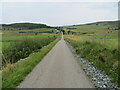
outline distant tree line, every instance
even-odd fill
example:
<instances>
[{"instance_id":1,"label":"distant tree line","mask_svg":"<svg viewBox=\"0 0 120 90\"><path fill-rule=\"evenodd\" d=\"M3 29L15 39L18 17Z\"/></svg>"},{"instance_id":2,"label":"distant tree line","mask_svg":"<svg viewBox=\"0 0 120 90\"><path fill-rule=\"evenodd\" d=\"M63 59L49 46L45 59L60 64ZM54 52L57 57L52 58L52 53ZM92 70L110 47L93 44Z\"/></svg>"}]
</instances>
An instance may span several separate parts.
<instances>
[{"instance_id":1,"label":"distant tree line","mask_svg":"<svg viewBox=\"0 0 120 90\"><path fill-rule=\"evenodd\" d=\"M12 24L2 24L2 26L4 29L4 30L8 29L6 30L12 30L10 29L16 28L17 30L26 29L30 29L43 28L56 28L54 27L48 26L44 24L40 24L28 23L16 23Z\"/></svg>"}]
</instances>

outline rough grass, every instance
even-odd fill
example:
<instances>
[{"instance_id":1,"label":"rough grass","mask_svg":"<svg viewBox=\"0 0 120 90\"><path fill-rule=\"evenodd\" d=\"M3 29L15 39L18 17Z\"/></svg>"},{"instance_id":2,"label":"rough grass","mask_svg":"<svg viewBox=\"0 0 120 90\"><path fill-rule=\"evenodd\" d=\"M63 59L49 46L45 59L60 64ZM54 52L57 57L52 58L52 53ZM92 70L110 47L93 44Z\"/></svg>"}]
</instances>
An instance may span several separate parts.
<instances>
[{"instance_id":1,"label":"rough grass","mask_svg":"<svg viewBox=\"0 0 120 90\"><path fill-rule=\"evenodd\" d=\"M3 85L2 87L3 89L8 88L14 88L19 85L21 81L25 78L25 76L31 72L32 70L42 59L52 48L59 40L58 38L57 40L56 40L45 47L44 47L38 52L30 54L30 55L27 59L16 64L7 64L7 66L3 68L3 74L2 72L3 78L2 77L3 81L2 83Z\"/></svg>"},{"instance_id":2,"label":"rough grass","mask_svg":"<svg viewBox=\"0 0 120 90\"><path fill-rule=\"evenodd\" d=\"M30 53L38 51L38 49L40 49L44 46L49 44L50 42L55 40L57 38L53 36L41 36L43 37L35 38L37 37L32 38L28 37L30 38L21 39L21 41L19 41L12 43L14 42L10 43L5 43L7 44L6 47L3 45L2 52L3 53L2 58L3 65L4 65L8 62L10 63L14 63L23 58L28 57Z\"/></svg>"},{"instance_id":3,"label":"rough grass","mask_svg":"<svg viewBox=\"0 0 120 90\"><path fill-rule=\"evenodd\" d=\"M65 39L75 48L76 48L76 53L79 54L80 54L80 56L87 59L96 67L104 71L111 77L112 81L118 84L118 77L120 72L118 70L118 63L119 65L118 56L120 55L118 41L118 34L119 30L114 28L117 28L118 25L113 25L105 23L102 23L98 25L96 24L87 25L83 25L71 26L63 27L65 31L70 31L75 32L74 34L70 33L69 35L65 35ZM69 29L70 28L72 29Z\"/></svg>"},{"instance_id":4,"label":"rough grass","mask_svg":"<svg viewBox=\"0 0 120 90\"><path fill-rule=\"evenodd\" d=\"M118 47L117 40L114 41L114 39L112 40L111 38L109 42L109 39L107 39L106 38L105 43L101 40L103 39L94 39L94 40L88 37L89 36L71 35L66 35L65 38L76 50L77 55L78 54L80 54L81 57L84 58L85 58L90 61L93 65L101 70L105 71L107 75L109 75L111 78L113 82L117 84L118 80L118 72L119 74L118 70L119 66L118 68L118 57L120 54L119 50L118 52Z\"/></svg>"},{"instance_id":5,"label":"rough grass","mask_svg":"<svg viewBox=\"0 0 120 90\"><path fill-rule=\"evenodd\" d=\"M66 35L66 37L70 39L76 41L80 41L78 42L82 41L81 42L87 41L94 42L101 44L105 47L111 49L118 49L118 37L114 38L115 37L111 38L105 38L105 36L101 36L100 38L99 35L97 36L97 34L91 35L87 34L85 35ZM99 38L95 38L92 36L96 35L96 37L98 37L99 37ZM109 35L108 34L108 36L109 36ZM106 37L107 37L107 36L106 35ZM102 38L101 39L101 37L102 37Z\"/></svg>"},{"instance_id":6,"label":"rough grass","mask_svg":"<svg viewBox=\"0 0 120 90\"><path fill-rule=\"evenodd\" d=\"M2 37L3 41L5 39L13 39L18 40L26 38L32 38L30 39L34 38L32 39L37 38L41 38L45 37L56 36L55 34L50 34L48 35L27 35L15 36L4 36Z\"/></svg>"}]
</instances>

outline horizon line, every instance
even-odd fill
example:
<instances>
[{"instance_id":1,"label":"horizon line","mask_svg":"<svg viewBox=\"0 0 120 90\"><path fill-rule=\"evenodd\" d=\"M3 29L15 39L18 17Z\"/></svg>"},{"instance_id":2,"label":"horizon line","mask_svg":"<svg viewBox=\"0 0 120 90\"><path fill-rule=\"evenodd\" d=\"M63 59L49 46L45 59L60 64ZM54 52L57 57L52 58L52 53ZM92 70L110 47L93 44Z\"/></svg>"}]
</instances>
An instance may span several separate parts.
<instances>
[{"instance_id":1,"label":"horizon line","mask_svg":"<svg viewBox=\"0 0 120 90\"><path fill-rule=\"evenodd\" d=\"M45 23L41 22L37 22L25 21L20 22L22 21L18 22L14 22L8 23L1 23L0 25L6 24L7 25L19 23L27 23L40 24L44 24L48 26L68 26L77 25L81 25L93 23L101 22L105 22L116 21L120 21L120 20L101 20L97 21L94 21L83 23L70 24L62 25L52 25Z\"/></svg>"}]
</instances>

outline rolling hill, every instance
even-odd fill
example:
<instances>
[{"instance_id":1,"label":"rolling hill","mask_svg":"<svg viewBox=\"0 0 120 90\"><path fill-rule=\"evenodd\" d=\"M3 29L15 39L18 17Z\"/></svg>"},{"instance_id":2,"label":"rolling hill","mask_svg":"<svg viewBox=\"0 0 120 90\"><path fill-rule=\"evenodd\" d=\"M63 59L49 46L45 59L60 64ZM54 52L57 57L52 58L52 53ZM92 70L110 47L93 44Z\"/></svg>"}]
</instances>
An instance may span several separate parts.
<instances>
[{"instance_id":1,"label":"rolling hill","mask_svg":"<svg viewBox=\"0 0 120 90\"><path fill-rule=\"evenodd\" d=\"M18 30L27 29L31 29L44 28L54 28L49 26L48 26L44 24L40 24L30 23L15 23L13 24L2 24L2 30L11 30L15 29Z\"/></svg>"}]
</instances>

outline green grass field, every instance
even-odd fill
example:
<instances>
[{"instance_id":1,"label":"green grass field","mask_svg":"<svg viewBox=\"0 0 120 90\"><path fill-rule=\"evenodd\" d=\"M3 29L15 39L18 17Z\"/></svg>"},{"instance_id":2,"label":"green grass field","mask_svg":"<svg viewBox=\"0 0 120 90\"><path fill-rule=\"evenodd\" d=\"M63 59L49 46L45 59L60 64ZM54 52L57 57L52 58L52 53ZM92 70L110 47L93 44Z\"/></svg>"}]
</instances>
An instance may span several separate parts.
<instances>
[{"instance_id":1,"label":"green grass field","mask_svg":"<svg viewBox=\"0 0 120 90\"><path fill-rule=\"evenodd\" d=\"M34 40L38 39L43 38L49 37L47 38L52 37L56 37L58 36L52 33L38 33L37 35L33 32L43 32L46 31L44 32L49 31L50 32L55 30L53 29L49 28L51 29L45 28L41 28L39 29L33 29L19 30L3 30L1 34L2 36L2 41L0 41L0 45L2 45L0 49L2 52L2 49L9 47L12 43L12 45L16 42L14 41L22 40L27 38L32 39L36 39ZM18 33L20 32L28 32L28 33ZM29 33L30 32L28 31L30 31L34 33Z\"/></svg>"},{"instance_id":2,"label":"green grass field","mask_svg":"<svg viewBox=\"0 0 120 90\"><path fill-rule=\"evenodd\" d=\"M55 40L57 37L56 35L41 35L39 36L15 36L17 37L13 36L8 36L4 38L8 39L9 38L10 40L8 41L3 41L2 43L2 47L3 59L2 59L4 63L9 63L7 62L14 63L20 59L24 58L28 56L29 56L30 53L38 51L38 49L40 49L44 46ZM12 41L11 39L15 39L15 41Z\"/></svg>"},{"instance_id":3,"label":"green grass field","mask_svg":"<svg viewBox=\"0 0 120 90\"><path fill-rule=\"evenodd\" d=\"M47 35L34 35L22 36L4 36L2 37L3 41L5 39L12 39L16 40L20 39L31 38L31 39L34 38L41 38L46 37L57 36L54 34L49 34Z\"/></svg>"},{"instance_id":4,"label":"green grass field","mask_svg":"<svg viewBox=\"0 0 120 90\"><path fill-rule=\"evenodd\" d=\"M41 34L45 35L43 34L48 34L53 33L55 29L49 28L42 28L38 29L31 29L17 30L13 29L15 30L3 30L2 33L3 38L5 36L27 36L36 35L37 32L37 35L43 35ZM49 32L50 32L51 33L49 33Z\"/></svg>"},{"instance_id":5,"label":"green grass field","mask_svg":"<svg viewBox=\"0 0 120 90\"><path fill-rule=\"evenodd\" d=\"M92 24L92 25L73 26L68 27L64 27L65 32L66 31L68 31L77 32L72 34L73 33L67 34L65 36L65 40L69 42L76 50L76 53L80 55L83 58L85 58L93 64L93 65L101 70L103 70L108 75L111 77L112 81L113 82L117 84L118 80L118 57L120 54L119 50L118 49L118 30L108 30L108 27L113 27L112 25L108 25L102 24L100 26L96 26L96 24ZM73 29L68 29L71 28Z\"/></svg>"},{"instance_id":6,"label":"green grass field","mask_svg":"<svg viewBox=\"0 0 120 90\"><path fill-rule=\"evenodd\" d=\"M59 40L60 39L56 39L56 40L52 42L48 45L47 46L42 48L42 49L39 50L41 51L35 52L29 55L29 57L25 60L16 64L7 64L7 66L3 68L2 79L2 85L3 85L2 87L3 89L8 88L16 88L16 85L17 87L20 83L28 73L30 73L32 70L42 59L52 48Z\"/></svg>"},{"instance_id":7,"label":"green grass field","mask_svg":"<svg viewBox=\"0 0 120 90\"><path fill-rule=\"evenodd\" d=\"M40 29L39 29L19 30L7 30L3 31L2 35L2 40L0 41L0 45L2 45L2 61L3 65L2 70L2 88L15 88L24 78L27 74L31 72L31 71L42 59L52 48L59 40L60 35L59 34L49 33L48 34L48 30L50 32L54 30L55 29L42 28ZM16 64L15 63L21 59L22 59L26 58L27 56L27 60L22 61ZM43 32L41 33L35 34L35 32ZM20 32L28 32L26 33L18 33ZM29 31L31 32L33 33L29 33Z\"/></svg>"},{"instance_id":8,"label":"green grass field","mask_svg":"<svg viewBox=\"0 0 120 90\"><path fill-rule=\"evenodd\" d=\"M67 28L74 28L74 29L70 29L74 31L75 30L75 31L81 31L81 30L84 30L85 31L85 30L89 30L90 31L90 30L107 30L108 29L108 30L115 29L118 27L118 22L116 22L116 24L115 24L115 21L113 25L112 23L102 22L101 23L90 23L90 24L84 24L84 25L73 25L73 26L66 26L62 28L67 29ZM108 28L109 28L109 29Z\"/></svg>"}]
</instances>

